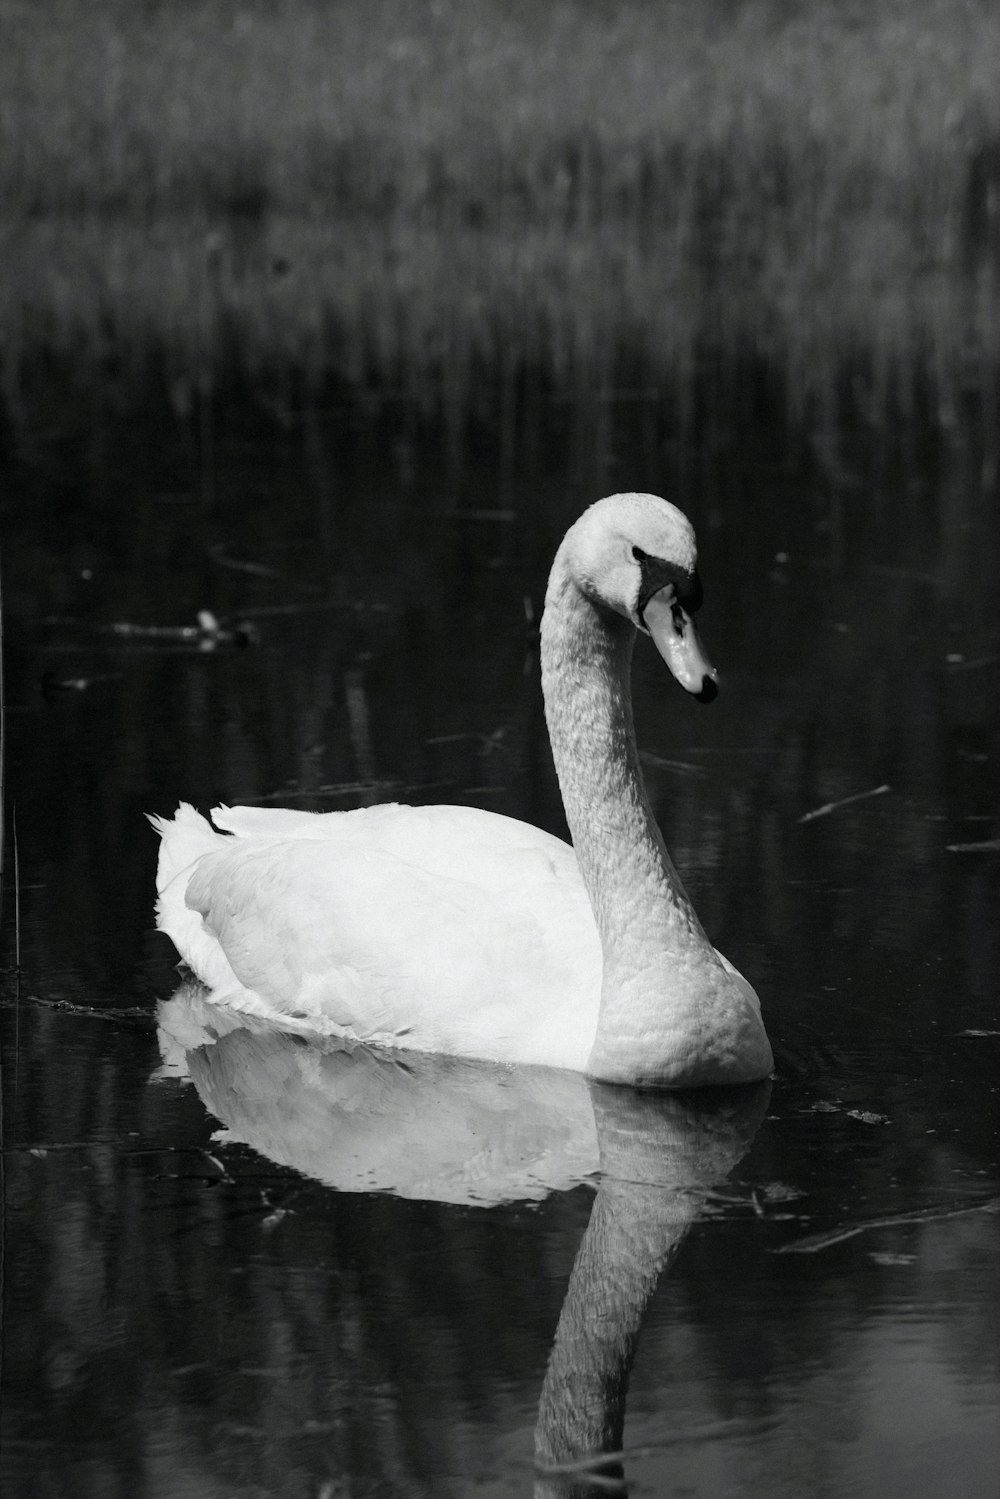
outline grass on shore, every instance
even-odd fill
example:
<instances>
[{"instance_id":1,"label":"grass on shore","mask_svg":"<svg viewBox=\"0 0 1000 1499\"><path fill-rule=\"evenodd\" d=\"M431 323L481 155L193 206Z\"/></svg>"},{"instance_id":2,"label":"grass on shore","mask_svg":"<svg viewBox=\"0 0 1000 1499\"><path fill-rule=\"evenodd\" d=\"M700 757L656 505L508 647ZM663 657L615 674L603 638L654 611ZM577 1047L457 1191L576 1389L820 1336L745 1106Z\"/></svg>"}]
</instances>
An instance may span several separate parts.
<instances>
[{"instance_id":1,"label":"grass on shore","mask_svg":"<svg viewBox=\"0 0 1000 1499\"><path fill-rule=\"evenodd\" d=\"M80 383L128 387L154 366L179 405L238 370L250 385L296 370L318 389L329 379L401 390L429 408L474 402L480 373L539 366L556 392L614 385L633 371L682 393L707 362L732 367L750 350L787 389L793 421L831 424L849 374L856 417L905 417L916 389L946 430L970 396L994 413L1000 373L1000 91L1000 13L978 0L754 0L629 0L610 8L575 0L173 0L0 0L0 111L1 397L15 425L31 420L33 375L41 358L75 369Z\"/></svg>"}]
</instances>

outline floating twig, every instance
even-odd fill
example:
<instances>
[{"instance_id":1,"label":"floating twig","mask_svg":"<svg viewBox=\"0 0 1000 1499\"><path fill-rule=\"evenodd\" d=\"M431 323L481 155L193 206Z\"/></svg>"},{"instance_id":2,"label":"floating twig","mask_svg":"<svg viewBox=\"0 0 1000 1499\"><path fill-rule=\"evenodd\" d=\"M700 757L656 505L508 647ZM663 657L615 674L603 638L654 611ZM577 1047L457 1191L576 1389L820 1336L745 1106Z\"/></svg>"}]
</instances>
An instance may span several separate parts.
<instances>
[{"instance_id":1,"label":"floating twig","mask_svg":"<svg viewBox=\"0 0 1000 1499\"><path fill-rule=\"evenodd\" d=\"M234 557L227 553L221 544L215 544L208 547L208 555L216 564L227 569L251 575L273 579L279 579L284 576L279 570L268 565L254 562Z\"/></svg>"},{"instance_id":2,"label":"floating twig","mask_svg":"<svg viewBox=\"0 0 1000 1499\"><path fill-rule=\"evenodd\" d=\"M44 696L49 697L59 693L84 692L96 683L120 680L122 676L121 672L96 673L88 676L68 677L59 677L54 672L48 671L43 674L41 681L41 689Z\"/></svg>"},{"instance_id":3,"label":"floating twig","mask_svg":"<svg viewBox=\"0 0 1000 1499\"><path fill-rule=\"evenodd\" d=\"M425 739L424 744L433 746L472 741L477 741L483 753L488 754L503 747L503 742L510 732L510 726L503 724L491 732L473 731L464 731L443 735L432 736Z\"/></svg>"},{"instance_id":4,"label":"floating twig","mask_svg":"<svg viewBox=\"0 0 1000 1499\"><path fill-rule=\"evenodd\" d=\"M888 783L884 783L875 788L848 796L822 805L804 814L797 819L798 824L806 823L828 815L834 811L846 806L887 793L892 789Z\"/></svg>"},{"instance_id":5,"label":"floating twig","mask_svg":"<svg viewBox=\"0 0 1000 1499\"><path fill-rule=\"evenodd\" d=\"M639 752L639 758L645 764L657 769L669 770L677 774L703 778L707 773L703 767L680 761L669 759L652 752L643 750Z\"/></svg>"},{"instance_id":6,"label":"floating twig","mask_svg":"<svg viewBox=\"0 0 1000 1499\"><path fill-rule=\"evenodd\" d=\"M26 1003L67 1014L105 1020L120 1020L139 1021L144 1024L155 1024L156 1016L151 1009L140 1007L94 1006L78 1004L58 996L50 997L33 994L28 994L25 999Z\"/></svg>"},{"instance_id":7,"label":"floating twig","mask_svg":"<svg viewBox=\"0 0 1000 1499\"><path fill-rule=\"evenodd\" d=\"M596 1475L607 1481L620 1482L612 1475L602 1475L600 1469L615 1465L623 1465L636 1459L647 1458L676 1447L715 1441L722 1437L773 1430L778 1423L773 1417L741 1418L737 1417L698 1424L663 1436L655 1441L557 1462L550 1462L536 1458L534 1466L536 1472L544 1476L561 1477L581 1476L590 1483Z\"/></svg>"},{"instance_id":8,"label":"floating twig","mask_svg":"<svg viewBox=\"0 0 1000 1499\"><path fill-rule=\"evenodd\" d=\"M621 1495L627 1492L623 1477L604 1470L622 1465L625 1454L620 1449L559 1462L548 1462L536 1459L535 1472L546 1477L581 1477L588 1486L601 1491Z\"/></svg>"},{"instance_id":9,"label":"floating twig","mask_svg":"<svg viewBox=\"0 0 1000 1499\"><path fill-rule=\"evenodd\" d=\"M43 1158L52 1154L99 1149L113 1150L123 1158L170 1155L197 1155L202 1157L208 1154L204 1147L161 1144L139 1146L125 1145L120 1141L98 1138L87 1138L69 1141L23 1142L4 1146L4 1153L8 1155L30 1155L37 1158Z\"/></svg>"},{"instance_id":10,"label":"floating twig","mask_svg":"<svg viewBox=\"0 0 1000 1499\"><path fill-rule=\"evenodd\" d=\"M106 627L107 632L121 639L132 640L150 640L197 644L203 649L212 649L219 645L230 644L244 645L259 643L259 633L253 624L245 620L230 624L219 620L208 608L198 611L196 624L175 626L141 625L126 621L116 622Z\"/></svg>"},{"instance_id":11,"label":"floating twig","mask_svg":"<svg viewBox=\"0 0 1000 1499\"><path fill-rule=\"evenodd\" d=\"M1000 653L992 653L972 658L966 658L956 654L946 657L946 663L951 673L956 673L975 670L1000 662Z\"/></svg>"},{"instance_id":12,"label":"floating twig","mask_svg":"<svg viewBox=\"0 0 1000 1499\"><path fill-rule=\"evenodd\" d=\"M930 1221L968 1215L977 1212L1000 1213L1000 1196L953 1208L944 1205L868 1219L816 1234L808 1235L772 1249L774 1254L799 1253L814 1253L837 1244L871 1229Z\"/></svg>"}]
</instances>

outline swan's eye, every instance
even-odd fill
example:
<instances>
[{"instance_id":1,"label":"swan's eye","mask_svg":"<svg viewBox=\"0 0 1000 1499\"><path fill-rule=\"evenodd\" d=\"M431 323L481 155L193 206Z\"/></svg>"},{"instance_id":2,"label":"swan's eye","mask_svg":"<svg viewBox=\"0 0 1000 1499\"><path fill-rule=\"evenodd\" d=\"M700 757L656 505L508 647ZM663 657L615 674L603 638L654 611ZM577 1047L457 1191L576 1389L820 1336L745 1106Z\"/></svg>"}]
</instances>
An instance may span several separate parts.
<instances>
[{"instance_id":1,"label":"swan's eye","mask_svg":"<svg viewBox=\"0 0 1000 1499\"><path fill-rule=\"evenodd\" d=\"M633 544L632 553L634 559L641 563L648 559L648 554L643 551L639 546Z\"/></svg>"},{"instance_id":2,"label":"swan's eye","mask_svg":"<svg viewBox=\"0 0 1000 1499\"><path fill-rule=\"evenodd\" d=\"M692 575L690 581L681 598L682 605L690 615L696 613L703 603L702 585L696 569Z\"/></svg>"}]
</instances>

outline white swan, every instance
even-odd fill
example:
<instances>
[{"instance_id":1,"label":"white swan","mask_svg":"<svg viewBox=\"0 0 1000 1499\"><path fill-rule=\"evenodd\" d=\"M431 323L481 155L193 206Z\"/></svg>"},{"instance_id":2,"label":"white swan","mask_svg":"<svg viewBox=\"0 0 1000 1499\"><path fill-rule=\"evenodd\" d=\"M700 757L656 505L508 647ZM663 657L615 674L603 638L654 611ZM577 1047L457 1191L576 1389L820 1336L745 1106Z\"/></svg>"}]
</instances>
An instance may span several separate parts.
<instances>
[{"instance_id":1,"label":"white swan","mask_svg":"<svg viewBox=\"0 0 1000 1499\"><path fill-rule=\"evenodd\" d=\"M217 1002L306 1034L338 1035L370 1044L570 1069L612 1082L676 1088L759 1080L773 1067L754 989L709 943L670 860L645 794L634 737L629 679L635 631L648 632L680 684L697 697L714 697L716 676L701 652L689 612L698 602L695 537L689 521L675 506L651 494L621 494L597 502L571 527L555 555L542 618L542 677L549 733L574 849L523 822L472 808L383 806L326 814L244 807L213 810L217 830L184 803L172 820L150 818L160 835L158 923Z\"/></svg>"}]
</instances>

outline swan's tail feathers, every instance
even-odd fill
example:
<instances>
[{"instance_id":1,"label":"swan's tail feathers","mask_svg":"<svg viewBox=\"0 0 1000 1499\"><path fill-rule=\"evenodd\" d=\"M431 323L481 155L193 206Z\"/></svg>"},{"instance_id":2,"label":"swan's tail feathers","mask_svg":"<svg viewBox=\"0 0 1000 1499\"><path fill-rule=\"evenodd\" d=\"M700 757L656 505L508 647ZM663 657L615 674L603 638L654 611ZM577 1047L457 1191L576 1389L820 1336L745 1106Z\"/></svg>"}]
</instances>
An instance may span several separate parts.
<instances>
[{"instance_id":1,"label":"swan's tail feathers","mask_svg":"<svg viewBox=\"0 0 1000 1499\"><path fill-rule=\"evenodd\" d=\"M157 877L156 915L158 928L170 937L180 956L199 978L213 989L236 985L235 977L214 936L207 930L200 914L186 904L186 895L192 874L202 858L227 846L229 839L214 830L207 820L186 803L181 803L173 819L149 816L150 822L161 838Z\"/></svg>"},{"instance_id":2,"label":"swan's tail feathers","mask_svg":"<svg viewBox=\"0 0 1000 1499\"><path fill-rule=\"evenodd\" d=\"M224 841L207 820L188 803L181 802L173 819L147 814L148 820L161 838L157 875L157 892L161 897L180 875L191 870L192 866L205 854L219 848Z\"/></svg>"}]
</instances>

